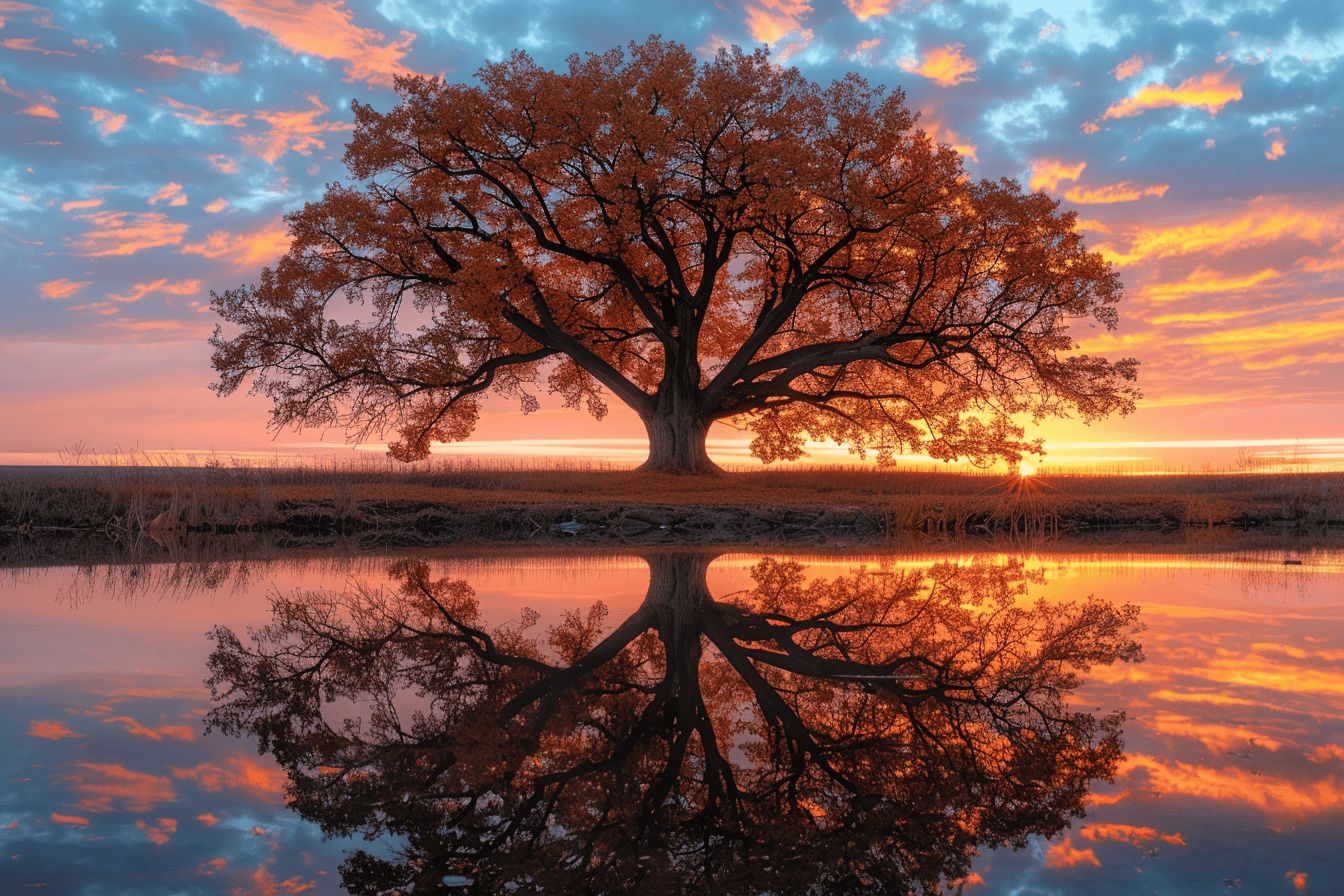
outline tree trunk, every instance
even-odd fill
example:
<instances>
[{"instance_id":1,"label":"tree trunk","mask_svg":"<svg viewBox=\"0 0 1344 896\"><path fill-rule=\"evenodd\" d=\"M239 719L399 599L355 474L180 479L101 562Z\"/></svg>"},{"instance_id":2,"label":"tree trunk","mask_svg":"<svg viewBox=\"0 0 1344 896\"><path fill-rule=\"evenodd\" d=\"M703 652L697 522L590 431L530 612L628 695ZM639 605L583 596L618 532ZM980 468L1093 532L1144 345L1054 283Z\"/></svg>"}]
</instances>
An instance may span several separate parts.
<instances>
[{"instance_id":1,"label":"tree trunk","mask_svg":"<svg viewBox=\"0 0 1344 896\"><path fill-rule=\"evenodd\" d=\"M644 419L649 441L649 457L639 469L644 471L699 474L723 472L709 457L706 448L708 425L689 414L656 414Z\"/></svg>"}]
</instances>

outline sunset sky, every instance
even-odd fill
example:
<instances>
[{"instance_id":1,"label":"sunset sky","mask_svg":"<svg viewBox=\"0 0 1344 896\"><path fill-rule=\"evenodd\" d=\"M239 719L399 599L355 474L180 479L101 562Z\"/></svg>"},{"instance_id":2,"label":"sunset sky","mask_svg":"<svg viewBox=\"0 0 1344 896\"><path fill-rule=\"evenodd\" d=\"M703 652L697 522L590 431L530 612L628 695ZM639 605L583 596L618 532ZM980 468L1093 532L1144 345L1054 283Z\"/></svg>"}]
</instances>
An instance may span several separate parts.
<instances>
[{"instance_id":1,"label":"sunset sky","mask_svg":"<svg viewBox=\"0 0 1344 896\"><path fill-rule=\"evenodd\" d=\"M1076 208L1090 244L1118 266L1127 288L1118 332L1077 331L1083 348L1112 357L1137 356L1144 398L1136 415L1090 427L1051 422L1042 429L1055 462L1081 459L1136 468L1229 466L1239 451L1344 465L1344 140L1344 5L1307 0L1280 2L945 3L886 0L691 0L681 3L496 0L277 0L24 3L0 0L0 237L9 263L0 307L0 463L40 460L81 441L92 448L239 452L305 449L321 432L267 434L265 403L249 398L216 399L210 392L208 292L247 283L287 245L282 217L340 178L352 98L390 108L393 75L410 71L461 80L518 46L553 67L575 51L602 50L658 32L709 57L722 45L769 45L775 58L824 83L850 70L906 93L928 133L962 151L974 176L1015 178ZM500 400L490 404L468 452L643 459L642 429L631 415L615 414L602 424L552 403L528 418ZM711 434L720 459L741 460L746 438L725 428Z\"/></svg>"}]
</instances>

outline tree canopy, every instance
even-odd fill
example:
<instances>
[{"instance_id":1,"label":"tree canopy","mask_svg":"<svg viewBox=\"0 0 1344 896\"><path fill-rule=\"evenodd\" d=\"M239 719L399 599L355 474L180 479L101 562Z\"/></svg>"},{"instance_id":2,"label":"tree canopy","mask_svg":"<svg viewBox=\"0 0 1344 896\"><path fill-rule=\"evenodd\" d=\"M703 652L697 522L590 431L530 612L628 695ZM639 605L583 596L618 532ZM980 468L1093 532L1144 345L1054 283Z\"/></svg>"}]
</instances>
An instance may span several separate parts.
<instances>
[{"instance_id":1,"label":"tree canopy","mask_svg":"<svg viewBox=\"0 0 1344 896\"><path fill-rule=\"evenodd\" d=\"M1093 599L1059 604L1027 602L1032 577L1018 562L937 563L922 571L873 570L814 580L794 561L767 558L755 565L749 590L714 596L706 583L709 553L649 554L650 581L646 597L627 618L609 621L601 604L572 611L547 631L537 631L535 614L505 625L488 625L467 581L433 578L424 562L402 561L391 569L396 588L277 595L272 620L245 640L226 628L215 629L210 684L215 701L206 722L231 734L254 734L287 772L289 804L329 834L394 841L396 855L377 848L351 855L341 870L346 888L358 894L443 892L445 880L471 881L475 893L556 893L879 894L937 893L967 876L981 846L1023 846L1030 835L1054 835L1080 814L1091 781L1112 775L1121 757L1121 714L1096 715L1069 708L1068 696L1091 665L1140 659L1135 608Z\"/></svg>"},{"instance_id":2,"label":"tree canopy","mask_svg":"<svg viewBox=\"0 0 1344 896\"><path fill-rule=\"evenodd\" d=\"M227 325L212 337L218 394L229 394L246 382L273 401L272 425L346 426L358 437L396 429L390 453L407 461L425 456L433 442L467 439L490 392L535 410L545 390L601 419L612 397L633 409L649 432L651 470L710 470L704 439L713 421L728 421L753 431L752 452L764 461L799 457L806 438L830 438L885 460L904 450L985 462L1035 448L1015 420L1075 414L1087 420L1133 409L1137 362L1081 355L1068 332L1071 322L1114 327L1121 284L1113 268L1083 244L1074 214L1011 180L972 180L954 150L927 137L898 90L886 91L852 74L824 87L756 52L730 48L703 63L684 47L655 37L622 50L571 57L566 71L548 71L522 52L480 70L474 85L417 76L397 79L398 105L385 113L355 102L355 132L344 157L355 184L338 183L288 219L292 244L255 284L214 295L212 306Z\"/></svg>"}]
</instances>

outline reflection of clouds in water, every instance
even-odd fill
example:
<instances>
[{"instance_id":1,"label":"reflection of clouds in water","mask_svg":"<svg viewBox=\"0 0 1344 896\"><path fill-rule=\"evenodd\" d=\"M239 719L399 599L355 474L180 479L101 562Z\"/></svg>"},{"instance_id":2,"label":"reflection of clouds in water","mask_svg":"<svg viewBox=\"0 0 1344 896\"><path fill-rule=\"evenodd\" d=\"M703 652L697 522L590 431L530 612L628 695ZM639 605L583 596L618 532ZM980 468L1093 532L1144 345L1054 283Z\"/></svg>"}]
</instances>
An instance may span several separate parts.
<instances>
[{"instance_id":1,"label":"reflection of clouds in water","mask_svg":"<svg viewBox=\"0 0 1344 896\"><path fill-rule=\"evenodd\" d=\"M98 892L118 896L196 893L335 892L334 872L346 843L324 841L316 830L283 808L283 774L243 743L217 737L200 738L200 707L204 693L200 684L124 676L103 686L81 687L65 682L0 691L0 731L5 732L6 753L0 761L0 847L6 855L3 890L37 887L52 893ZM55 740L42 737L56 730L36 723L56 719L66 734ZM177 736L192 731L192 737L161 736L165 728Z\"/></svg>"},{"instance_id":2,"label":"reflection of clouds in water","mask_svg":"<svg viewBox=\"0 0 1344 896\"><path fill-rule=\"evenodd\" d=\"M1126 745L1131 757L1114 785L1097 785L1088 800L1088 816L1053 842L1092 852L1100 863L1045 868L1046 842L1022 853L994 851L976 862L967 893L1076 892L1128 896L1143 884L1163 892L1198 892L1237 877L1247 892L1292 892L1301 873L1310 893L1344 878L1344 862L1335 851L1341 819L1340 782L1344 780L1343 613L1339 609L1344 556L1334 551L1254 541L1249 549L1213 531L1205 539L1177 536L1188 556L1155 553L1140 543L1061 557L1046 550L1026 562L1047 576L1031 595L1072 598L1090 594L1144 604L1146 663L1092 667L1075 702L1083 709L1127 706ZM8 618L0 633L0 740L7 746L0 773L0 849L23 858L6 866L6 883L48 881L48 892L76 891L86 880L105 880L109 893L156 892L141 886L114 887L149 867L163 880L215 892L317 882L316 892L334 892L343 844L326 844L271 796L236 784L249 778L241 762L261 762L246 746L211 736L183 740L163 733L175 726L199 733L205 695L199 683L208 646L200 635L218 620L240 629L266 620L266 592L307 586L340 589L350 580L386 582L386 557L251 561L243 583L172 599L142 586L129 601L91 587L77 608L55 600L76 569L5 573L0 582ZM517 617L523 604L542 611L534 635L559 622L565 607L600 594L612 608L609 626L637 604L647 578L645 562L629 557L477 558L423 551L435 575L469 579L492 626ZM81 811L80 797L63 778L79 761L167 779L177 798L141 811ZM807 558L808 574L834 578L863 565L898 572L926 569L933 559L910 549L897 556ZM742 554L716 562L709 575L715 597L751 586L745 572L759 557ZM58 723L75 736L46 739L28 734L33 723ZM147 665L182 673L182 679L115 674ZM159 847L147 838L162 817L178 826ZM171 589L170 566L147 567L148 579ZM119 582L124 574L95 566L87 582ZM53 679L71 668L88 673L75 685ZM956 547L964 564L985 549ZM306 850L315 856L311 869L295 857ZM1283 557L1303 559L1303 567L1283 567ZM1012 557L1011 545L989 553Z\"/></svg>"}]
</instances>

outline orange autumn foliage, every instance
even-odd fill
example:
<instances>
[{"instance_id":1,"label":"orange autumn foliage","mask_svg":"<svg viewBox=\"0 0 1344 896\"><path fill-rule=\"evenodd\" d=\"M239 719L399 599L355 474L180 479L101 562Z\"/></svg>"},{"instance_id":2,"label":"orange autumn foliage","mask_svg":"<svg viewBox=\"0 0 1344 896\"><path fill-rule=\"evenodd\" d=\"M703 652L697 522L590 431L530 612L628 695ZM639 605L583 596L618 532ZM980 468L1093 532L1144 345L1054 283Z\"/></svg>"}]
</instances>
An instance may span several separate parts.
<instances>
[{"instance_id":1,"label":"orange autumn foliage","mask_svg":"<svg viewBox=\"0 0 1344 896\"><path fill-rule=\"evenodd\" d=\"M611 396L633 408L650 436L649 470L711 470L704 439L711 423L727 419L754 431L753 452L764 461L797 458L806 438L831 438L884 461L905 450L985 462L1034 449L1012 417L1075 414L1090 419L1133 409L1136 362L1079 355L1067 330L1073 320L1114 327L1121 283L1109 263L1084 247L1073 213L1009 180L970 180L954 150L930 140L902 99L851 74L825 88L771 62L764 51L725 50L703 64L681 45L652 38L623 50L572 57L565 72L547 71L522 52L480 70L476 86L420 77L398 78L399 105L385 113L359 103L345 163L359 184L332 184L322 199L289 216L291 248L252 285L214 295L213 307L227 325L212 338L218 393L228 395L246 382L273 401L273 425L347 426L360 436L396 428L395 457L424 458L433 442L468 438L488 392L537 408L542 390L602 418Z\"/></svg>"}]
</instances>

